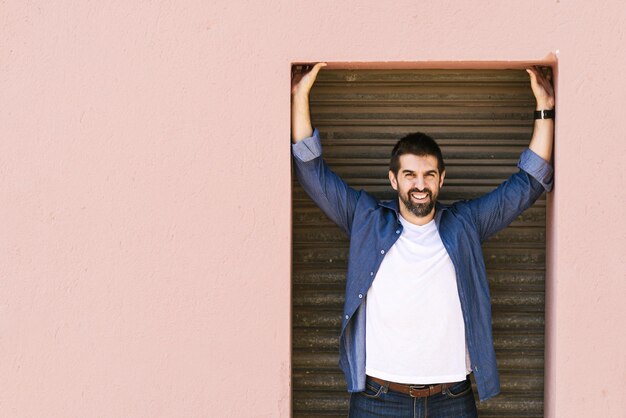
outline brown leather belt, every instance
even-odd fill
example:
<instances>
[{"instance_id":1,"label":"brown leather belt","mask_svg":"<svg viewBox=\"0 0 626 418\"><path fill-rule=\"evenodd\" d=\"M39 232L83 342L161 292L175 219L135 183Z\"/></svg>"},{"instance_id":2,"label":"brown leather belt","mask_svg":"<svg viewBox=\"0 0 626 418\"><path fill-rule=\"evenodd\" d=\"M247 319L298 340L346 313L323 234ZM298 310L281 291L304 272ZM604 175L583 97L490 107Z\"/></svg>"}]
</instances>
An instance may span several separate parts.
<instances>
[{"instance_id":1,"label":"brown leather belt","mask_svg":"<svg viewBox=\"0 0 626 418\"><path fill-rule=\"evenodd\" d=\"M386 386L393 391L402 393L416 398L429 396L443 392L447 388L459 383L459 382L430 385L413 385L396 383L387 381L371 376L366 377L382 386Z\"/></svg>"}]
</instances>

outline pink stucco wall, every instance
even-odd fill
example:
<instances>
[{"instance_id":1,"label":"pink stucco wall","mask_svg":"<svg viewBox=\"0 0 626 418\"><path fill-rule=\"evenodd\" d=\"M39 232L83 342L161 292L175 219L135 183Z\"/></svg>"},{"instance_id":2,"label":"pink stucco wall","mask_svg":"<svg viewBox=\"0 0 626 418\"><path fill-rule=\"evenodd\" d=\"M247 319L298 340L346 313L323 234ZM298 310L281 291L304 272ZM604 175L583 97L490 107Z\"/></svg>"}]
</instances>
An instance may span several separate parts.
<instances>
[{"instance_id":1,"label":"pink stucco wall","mask_svg":"<svg viewBox=\"0 0 626 418\"><path fill-rule=\"evenodd\" d=\"M626 380L625 285L626 223L624 182L626 82L623 77L626 10L622 2L558 1L316 1L233 2L229 1L54 2L37 0L0 3L0 416L148 416L289 417L290 411L290 221L289 80L291 61L372 62L393 67L405 62L444 62L449 66L485 66L558 59L558 105L555 190L550 201L546 390L547 417L621 417L626 407L623 385Z\"/></svg>"}]
</instances>

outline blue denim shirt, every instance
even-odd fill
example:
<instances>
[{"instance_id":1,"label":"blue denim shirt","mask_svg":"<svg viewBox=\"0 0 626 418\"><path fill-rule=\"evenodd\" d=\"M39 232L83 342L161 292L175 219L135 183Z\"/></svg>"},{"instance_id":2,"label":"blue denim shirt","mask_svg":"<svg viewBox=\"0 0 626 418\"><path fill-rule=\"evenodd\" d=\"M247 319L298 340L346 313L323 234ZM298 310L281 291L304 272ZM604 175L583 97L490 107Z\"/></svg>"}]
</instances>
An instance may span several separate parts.
<instances>
[{"instance_id":1,"label":"blue denim shirt","mask_svg":"<svg viewBox=\"0 0 626 418\"><path fill-rule=\"evenodd\" d=\"M500 393L500 384L493 344L490 293L481 244L486 239L509 224L534 203L544 190L550 191L553 183L553 168L528 148L522 153L518 165L520 171L512 175L494 190L476 199L460 201L450 205L436 204L435 219L442 241L455 267L458 289L464 320L467 346L481 402ZM316 128L312 136L292 145L296 173L303 188L325 214L349 236L350 244L344 309L340 340L340 367L344 372L349 393L365 390L365 334L366 296L385 255L401 234L398 200L380 201L364 191L357 191L350 187L328 167L323 159L319 133Z\"/></svg>"}]
</instances>

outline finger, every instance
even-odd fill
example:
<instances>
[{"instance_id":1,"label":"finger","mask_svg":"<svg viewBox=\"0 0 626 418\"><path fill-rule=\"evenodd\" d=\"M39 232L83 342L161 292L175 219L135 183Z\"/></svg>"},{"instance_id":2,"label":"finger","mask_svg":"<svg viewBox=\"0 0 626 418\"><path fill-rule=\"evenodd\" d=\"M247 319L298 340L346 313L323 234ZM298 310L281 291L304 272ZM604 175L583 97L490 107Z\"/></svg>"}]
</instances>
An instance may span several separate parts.
<instances>
[{"instance_id":1,"label":"finger","mask_svg":"<svg viewBox=\"0 0 626 418\"><path fill-rule=\"evenodd\" d=\"M292 79L295 78L301 77L303 73L303 66L301 65L294 65L292 68Z\"/></svg>"},{"instance_id":2,"label":"finger","mask_svg":"<svg viewBox=\"0 0 626 418\"><path fill-rule=\"evenodd\" d=\"M548 75L547 68L547 67L536 66L536 75L539 77L537 78L543 80L547 79L547 73Z\"/></svg>"},{"instance_id":3,"label":"finger","mask_svg":"<svg viewBox=\"0 0 626 418\"><path fill-rule=\"evenodd\" d=\"M541 78L542 78L546 80L550 80L552 77L552 72L550 67L544 66L543 67L539 67L540 71Z\"/></svg>"},{"instance_id":4,"label":"finger","mask_svg":"<svg viewBox=\"0 0 626 418\"><path fill-rule=\"evenodd\" d=\"M327 64L323 62L322 62L315 64L315 65L311 71L312 77L313 75L315 78L323 66L324 68Z\"/></svg>"},{"instance_id":5,"label":"finger","mask_svg":"<svg viewBox=\"0 0 626 418\"><path fill-rule=\"evenodd\" d=\"M527 71L532 72L533 75L537 76L541 74L541 73L540 69L536 66L532 66L528 68L527 67Z\"/></svg>"},{"instance_id":6,"label":"finger","mask_svg":"<svg viewBox=\"0 0 626 418\"><path fill-rule=\"evenodd\" d=\"M542 68L541 79L541 84L545 87L543 88L550 89L551 87L551 72L549 67L544 67Z\"/></svg>"},{"instance_id":7,"label":"finger","mask_svg":"<svg viewBox=\"0 0 626 418\"><path fill-rule=\"evenodd\" d=\"M537 84L545 89L547 89L545 88L551 84L544 73L544 68L546 67L541 68L537 66L533 66L531 69L527 69L532 78L532 81L536 82Z\"/></svg>"},{"instance_id":8,"label":"finger","mask_svg":"<svg viewBox=\"0 0 626 418\"><path fill-rule=\"evenodd\" d=\"M532 67L527 69L526 70L530 76L531 86L535 94L537 94L536 89L540 89L548 93L550 90L549 82L547 82L541 73L537 71L536 67Z\"/></svg>"}]
</instances>

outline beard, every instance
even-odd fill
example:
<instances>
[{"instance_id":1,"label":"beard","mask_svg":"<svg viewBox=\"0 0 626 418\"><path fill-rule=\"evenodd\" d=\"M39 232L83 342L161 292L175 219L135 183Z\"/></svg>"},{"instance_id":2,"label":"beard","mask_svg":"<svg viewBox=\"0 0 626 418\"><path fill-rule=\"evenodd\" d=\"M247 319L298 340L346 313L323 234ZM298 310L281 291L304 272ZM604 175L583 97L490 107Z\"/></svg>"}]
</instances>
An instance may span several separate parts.
<instances>
[{"instance_id":1,"label":"beard","mask_svg":"<svg viewBox=\"0 0 626 418\"><path fill-rule=\"evenodd\" d=\"M428 188L424 188L422 191L416 188L412 188L404 195L398 193L400 199L404 205L406 209L416 216L419 217L424 217L430 214L434 207L437 198L436 194L433 198L433 192ZM428 196L428 202L424 203L414 203L411 198L411 193L426 193Z\"/></svg>"}]
</instances>

